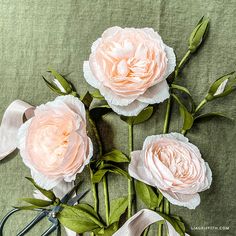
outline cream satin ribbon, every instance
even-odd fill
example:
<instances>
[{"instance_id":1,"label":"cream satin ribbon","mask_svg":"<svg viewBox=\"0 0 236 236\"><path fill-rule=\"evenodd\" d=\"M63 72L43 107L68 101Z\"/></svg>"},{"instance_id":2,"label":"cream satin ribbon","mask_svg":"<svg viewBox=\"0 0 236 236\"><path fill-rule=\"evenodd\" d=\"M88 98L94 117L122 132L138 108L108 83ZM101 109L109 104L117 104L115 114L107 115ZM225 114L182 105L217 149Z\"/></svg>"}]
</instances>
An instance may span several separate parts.
<instances>
[{"instance_id":1,"label":"cream satin ribbon","mask_svg":"<svg viewBox=\"0 0 236 236\"><path fill-rule=\"evenodd\" d=\"M179 236L179 233L177 233L172 225L161 216L157 213L151 210L147 209L142 209L130 218L113 236L140 236L145 229L146 228L150 225L158 221L160 221L164 220L167 226L169 236ZM185 236L190 236L187 234L185 234Z\"/></svg>"},{"instance_id":2,"label":"cream satin ribbon","mask_svg":"<svg viewBox=\"0 0 236 236\"><path fill-rule=\"evenodd\" d=\"M2 121L0 128L0 161L16 149L17 145L17 134L20 127L23 123L24 116L25 114L26 119L32 118L33 114L34 107L27 103L23 101L19 100L14 100L8 107L5 112L3 116Z\"/></svg>"}]
</instances>

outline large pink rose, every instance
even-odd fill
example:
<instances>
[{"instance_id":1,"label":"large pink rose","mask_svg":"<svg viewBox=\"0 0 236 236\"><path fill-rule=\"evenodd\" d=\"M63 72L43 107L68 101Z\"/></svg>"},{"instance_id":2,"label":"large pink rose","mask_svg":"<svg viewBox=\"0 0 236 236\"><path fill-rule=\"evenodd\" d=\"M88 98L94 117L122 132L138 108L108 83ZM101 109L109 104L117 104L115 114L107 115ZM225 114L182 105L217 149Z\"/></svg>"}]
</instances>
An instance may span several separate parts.
<instances>
[{"instance_id":1,"label":"large pink rose","mask_svg":"<svg viewBox=\"0 0 236 236\"><path fill-rule=\"evenodd\" d=\"M166 79L170 73L174 70L176 63L173 49L164 44L159 34L150 28L137 29L133 28L127 28L113 27L106 30L99 39L93 43L89 60L84 62L83 70L86 81L92 86L98 89L105 98L112 109L119 114L129 116L134 116L150 104L159 103L163 101L169 97L169 88Z\"/></svg>"},{"instance_id":2,"label":"large pink rose","mask_svg":"<svg viewBox=\"0 0 236 236\"><path fill-rule=\"evenodd\" d=\"M93 152L93 147L90 139L87 135L86 126L86 115L84 105L78 98L69 95L57 97L54 101L36 107L34 116L22 125L18 133L18 147L24 163L31 169L32 176L38 185L46 189L50 189L54 187L62 181L70 182L76 179L76 174L81 172L86 164L88 164Z\"/></svg>"},{"instance_id":3,"label":"large pink rose","mask_svg":"<svg viewBox=\"0 0 236 236\"><path fill-rule=\"evenodd\" d=\"M197 147L189 142L187 138L178 133L171 133L169 134L156 135L147 137L143 145L143 149L140 151L135 151L131 153L131 162L129 166L129 172L132 177L150 185L157 187L168 200L173 204L186 207L193 209L200 204L200 197L198 193L207 189L210 187L212 180L212 174L208 164L203 160Z\"/></svg>"}]
</instances>

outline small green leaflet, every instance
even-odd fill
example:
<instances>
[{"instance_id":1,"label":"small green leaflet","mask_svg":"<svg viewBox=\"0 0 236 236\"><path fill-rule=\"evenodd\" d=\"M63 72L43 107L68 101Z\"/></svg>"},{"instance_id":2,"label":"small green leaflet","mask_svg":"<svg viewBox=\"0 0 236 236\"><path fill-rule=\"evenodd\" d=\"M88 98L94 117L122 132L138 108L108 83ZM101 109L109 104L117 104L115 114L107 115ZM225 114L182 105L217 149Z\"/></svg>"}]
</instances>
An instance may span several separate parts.
<instances>
[{"instance_id":1,"label":"small green leaflet","mask_svg":"<svg viewBox=\"0 0 236 236\"><path fill-rule=\"evenodd\" d=\"M108 174L108 172L122 175L128 178L129 180L130 178L130 177L127 171L123 170L120 168L114 165L110 164L106 164L104 165L94 174L92 179L93 183L97 183L101 182L102 178L104 177L107 172Z\"/></svg>"},{"instance_id":2,"label":"small green leaflet","mask_svg":"<svg viewBox=\"0 0 236 236\"><path fill-rule=\"evenodd\" d=\"M99 100L105 100L105 99L101 94L99 90L95 90L95 91L91 93L92 97Z\"/></svg>"},{"instance_id":3,"label":"small green leaflet","mask_svg":"<svg viewBox=\"0 0 236 236\"><path fill-rule=\"evenodd\" d=\"M233 121L234 120L233 118L226 116L228 115L222 114L224 113L210 112L212 113L208 113L200 115L196 117L195 117L194 121L199 121L203 119L209 118L213 118L216 117L229 119Z\"/></svg>"},{"instance_id":4,"label":"small green leaflet","mask_svg":"<svg viewBox=\"0 0 236 236\"><path fill-rule=\"evenodd\" d=\"M148 208L153 209L158 208L163 198L163 196L161 195L158 197L156 193L154 191L151 186L149 186L146 184L140 181L136 181L136 185L135 186L136 192L138 196L145 204Z\"/></svg>"}]
</instances>

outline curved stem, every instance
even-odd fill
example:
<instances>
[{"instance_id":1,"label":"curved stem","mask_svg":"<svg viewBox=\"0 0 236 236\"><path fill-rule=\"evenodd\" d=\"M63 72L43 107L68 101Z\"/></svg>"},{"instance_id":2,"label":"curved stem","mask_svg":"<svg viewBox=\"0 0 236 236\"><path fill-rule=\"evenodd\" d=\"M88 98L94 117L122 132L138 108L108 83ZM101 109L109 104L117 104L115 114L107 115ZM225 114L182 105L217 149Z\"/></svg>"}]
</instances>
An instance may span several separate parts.
<instances>
[{"instance_id":1,"label":"curved stem","mask_svg":"<svg viewBox=\"0 0 236 236\"><path fill-rule=\"evenodd\" d=\"M167 100L167 104L165 117L163 131L163 133L167 133L169 128L170 113L171 103L171 97Z\"/></svg>"},{"instance_id":2,"label":"curved stem","mask_svg":"<svg viewBox=\"0 0 236 236\"><path fill-rule=\"evenodd\" d=\"M133 194L133 181L132 177L129 181L128 179L128 220L132 215L132 210ZM133 150L133 125L129 125L128 128L129 133L128 131L129 147L129 154L131 160L131 153Z\"/></svg>"}]
</instances>

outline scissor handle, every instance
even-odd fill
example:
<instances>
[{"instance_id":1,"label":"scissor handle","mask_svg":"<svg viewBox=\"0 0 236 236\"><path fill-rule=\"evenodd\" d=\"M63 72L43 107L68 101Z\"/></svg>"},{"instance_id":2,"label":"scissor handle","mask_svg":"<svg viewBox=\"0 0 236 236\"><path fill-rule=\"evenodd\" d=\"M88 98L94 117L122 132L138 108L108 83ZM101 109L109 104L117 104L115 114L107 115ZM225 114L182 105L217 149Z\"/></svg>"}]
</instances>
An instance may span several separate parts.
<instances>
[{"instance_id":1,"label":"scissor handle","mask_svg":"<svg viewBox=\"0 0 236 236\"><path fill-rule=\"evenodd\" d=\"M16 212L20 211L20 209L15 208L13 209L5 215L3 219L1 220L0 225L0 236L3 236L3 228L6 222L10 216Z\"/></svg>"},{"instance_id":2,"label":"scissor handle","mask_svg":"<svg viewBox=\"0 0 236 236\"><path fill-rule=\"evenodd\" d=\"M30 229L34 227L34 225L38 223L40 221L45 217L48 215L48 211L46 210L44 210L34 218L24 229L19 232L16 236L24 236Z\"/></svg>"}]
</instances>

